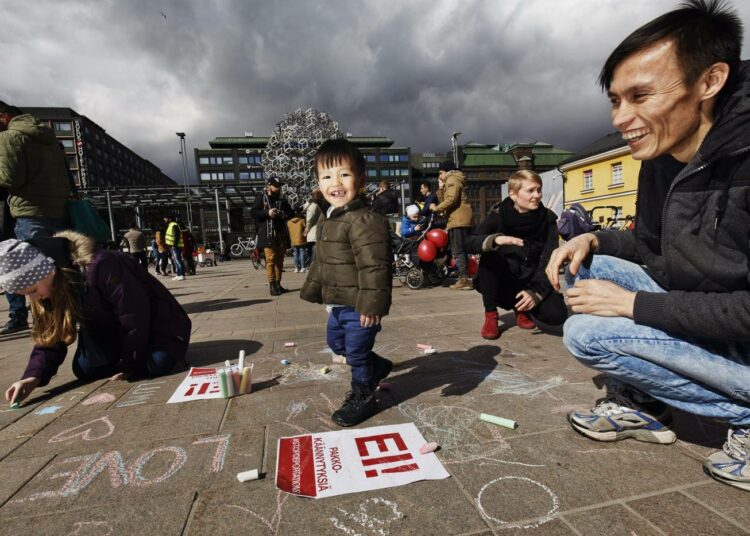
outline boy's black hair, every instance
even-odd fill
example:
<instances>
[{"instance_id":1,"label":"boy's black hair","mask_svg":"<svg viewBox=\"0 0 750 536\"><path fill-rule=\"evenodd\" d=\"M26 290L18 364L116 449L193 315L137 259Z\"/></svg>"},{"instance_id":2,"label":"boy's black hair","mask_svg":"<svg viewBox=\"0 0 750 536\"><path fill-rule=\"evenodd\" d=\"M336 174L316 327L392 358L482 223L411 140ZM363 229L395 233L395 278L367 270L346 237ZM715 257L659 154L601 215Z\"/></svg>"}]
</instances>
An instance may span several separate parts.
<instances>
[{"instance_id":1,"label":"boy's black hair","mask_svg":"<svg viewBox=\"0 0 750 536\"><path fill-rule=\"evenodd\" d=\"M1 100L0 101L0 114L4 114L13 117L23 114L22 110L14 106L8 104Z\"/></svg>"},{"instance_id":2,"label":"boy's black hair","mask_svg":"<svg viewBox=\"0 0 750 536\"><path fill-rule=\"evenodd\" d=\"M343 138L337 139L329 139L322 144L317 151L314 157L315 161L316 175L318 167L332 167L343 162L348 162L357 178L364 180L365 174L365 161L361 152L354 144Z\"/></svg>"},{"instance_id":3,"label":"boy's black hair","mask_svg":"<svg viewBox=\"0 0 750 536\"><path fill-rule=\"evenodd\" d=\"M679 8L660 16L637 29L622 41L607 59L599 75L598 83L605 92L609 90L616 67L628 57L664 39L673 39L676 45L677 54L686 84L691 85L696 81L702 72L715 63L724 62L728 64L732 73L737 67L740 58L743 36L743 23L734 10L730 9L724 0L689 0L682 3Z\"/></svg>"}]
</instances>

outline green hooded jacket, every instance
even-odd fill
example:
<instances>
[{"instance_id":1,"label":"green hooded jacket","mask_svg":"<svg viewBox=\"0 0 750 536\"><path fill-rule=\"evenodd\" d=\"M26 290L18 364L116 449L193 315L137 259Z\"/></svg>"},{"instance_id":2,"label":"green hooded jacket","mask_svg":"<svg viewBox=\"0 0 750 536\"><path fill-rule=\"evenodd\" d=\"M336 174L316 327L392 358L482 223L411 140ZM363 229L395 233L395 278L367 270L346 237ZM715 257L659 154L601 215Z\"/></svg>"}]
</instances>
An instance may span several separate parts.
<instances>
[{"instance_id":1,"label":"green hooded jacket","mask_svg":"<svg viewBox=\"0 0 750 536\"><path fill-rule=\"evenodd\" d=\"M24 114L15 117L9 122L7 130L0 133L0 188L6 188L9 192L9 202L12 216L16 218L22 217L67 219L66 204L70 197L71 189L67 168L66 157L52 130L41 121L28 114Z\"/></svg>"}]
</instances>

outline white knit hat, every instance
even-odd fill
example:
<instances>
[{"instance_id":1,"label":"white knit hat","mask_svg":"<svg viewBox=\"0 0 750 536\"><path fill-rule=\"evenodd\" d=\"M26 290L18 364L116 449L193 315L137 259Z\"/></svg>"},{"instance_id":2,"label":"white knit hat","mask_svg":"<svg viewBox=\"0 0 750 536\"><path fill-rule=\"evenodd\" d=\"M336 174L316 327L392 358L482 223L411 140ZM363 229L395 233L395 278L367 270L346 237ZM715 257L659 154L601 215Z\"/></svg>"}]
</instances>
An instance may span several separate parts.
<instances>
[{"instance_id":1,"label":"white knit hat","mask_svg":"<svg viewBox=\"0 0 750 536\"><path fill-rule=\"evenodd\" d=\"M406 207L406 212L408 216L413 216L419 213L419 207L413 204Z\"/></svg>"},{"instance_id":2,"label":"white knit hat","mask_svg":"<svg viewBox=\"0 0 750 536\"><path fill-rule=\"evenodd\" d=\"M46 277L56 269L53 259L43 254L40 250L28 243L14 239L10 239L0 242L0 287L11 293L16 293L37 283Z\"/></svg>"}]
</instances>

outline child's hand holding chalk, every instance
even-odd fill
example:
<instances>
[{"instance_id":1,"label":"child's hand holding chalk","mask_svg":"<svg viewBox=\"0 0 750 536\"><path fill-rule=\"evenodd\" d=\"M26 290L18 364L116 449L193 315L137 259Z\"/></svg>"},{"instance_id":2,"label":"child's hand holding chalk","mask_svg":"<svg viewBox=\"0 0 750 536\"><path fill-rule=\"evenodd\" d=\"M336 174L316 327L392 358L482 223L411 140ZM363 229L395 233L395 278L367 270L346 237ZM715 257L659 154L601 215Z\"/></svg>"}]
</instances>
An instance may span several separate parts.
<instances>
[{"instance_id":1,"label":"child's hand holding chalk","mask_svg":"<svg viewBox=\"0 0 750 536\"><path fill-rule=\"evenodd\" d=\"M15 408L20 407L20 403L29 396L34 389L39 385L40 381L38 378L30 377L14 382L5 392L5 397L11 406Z\"/></svg>"}]
</instances>

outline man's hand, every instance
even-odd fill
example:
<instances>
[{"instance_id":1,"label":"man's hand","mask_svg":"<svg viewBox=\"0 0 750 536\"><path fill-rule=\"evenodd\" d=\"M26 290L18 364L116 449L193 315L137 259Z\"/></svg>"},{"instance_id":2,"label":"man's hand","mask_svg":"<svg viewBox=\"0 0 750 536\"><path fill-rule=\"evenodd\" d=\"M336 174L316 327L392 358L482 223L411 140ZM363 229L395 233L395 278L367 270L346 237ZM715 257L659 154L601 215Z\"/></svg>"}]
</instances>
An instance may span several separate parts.
<instances>
[{"instance_id":1,"label":"man's hand","mask_svg":"<svg viewBox=\"0 0 750 536\"><path fill-rule=\"evenodd\" d=\"M274 208L273 208L268 211L268 213L269 217L274 218L276 217L278 213L278 209Z\"/></svg>"},{"instance_id":2,"label":"man's hand","mask_svg":"<svg viewBox=\"0 0 750 536\"><path fill-rule=\"evenodd\" d=\"M576 275L581 264L598 246L598 241L592 232L577 236L553 251L550 257L546 270L546 274L554 289L560 291L559 276L560 268L567 262L569 262L569 270L572 275Z\"/></svg>"},{"instance_id":3,"label":"man's hand","mask_svg":"<svg viewBox=\"0 0 750 536\"><path fill-rule=\"evenodd\" d=\"M525 290L521 290L516 296L517 301L514 307L515 310L521 312L529 311L535 308L537 304L537 300L533 294Z\"/></svg>"},{"instance_id":4,"label":"man's hand","mask_svg":"<svg viewBox=\"0 0 750 536\"><path fill-rule=\"evenodd\" d=\"M519 238L505 235L500 235L495 238L494 243L498 246L505 246L510 245L519 246L523 246L524 244L523 240Z\"/></svg>"},{"instance_id":5,"label":"man's hand","mask_svg":"<svg viewBox=\"0 0 750 536\"><path fill-rule=\"evenodd\" d=\"M20 402L27 398L31 393L40 383L40 379L33 377L14 382L5 392L5 399L9 402L10 406L16 402Z\"/></svg>"},{"instance_id":6,"label":"man's hand","mask_svg":"<svg viewBox=\"0 0 750 536\"><path fill-rule=\"evenodd\" d=\"M360 323L362 327L372 327L380 324L381 317L378 315L374 315L360 314Z\"/></svg>"},{"instance_id":7,"label":"man's hand","mask_svg":"<svg viewBox=\"0 0 750 536\"><path fill-rule=\"evenodd\" d=\"M434 203L432 203L429 205L429 209L431 212L435 212L437 207L438 206Z\"/></svg>"},{"instance_id":8,"label":"man's hand","mask_svg":"<svg viewBox=\"0 0 750 536\"><path fill-rule=\"evenodd\" d=\"M577 281L573 287L567 290L568 302L574 312L610 317L620 317L633 318L633 312L636 293L628 290L610 281L588 279Z\"/></svg>"}]
</instances>

